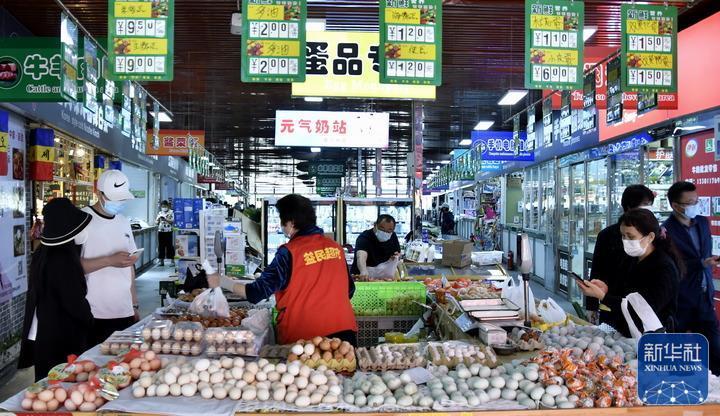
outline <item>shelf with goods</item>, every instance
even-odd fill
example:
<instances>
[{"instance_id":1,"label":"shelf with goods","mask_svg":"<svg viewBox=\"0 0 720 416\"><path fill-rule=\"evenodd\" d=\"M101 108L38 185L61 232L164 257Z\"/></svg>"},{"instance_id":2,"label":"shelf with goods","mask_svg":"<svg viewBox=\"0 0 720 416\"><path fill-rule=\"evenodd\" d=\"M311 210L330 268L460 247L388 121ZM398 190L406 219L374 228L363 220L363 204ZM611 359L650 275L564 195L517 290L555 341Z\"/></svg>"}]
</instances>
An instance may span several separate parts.
<instances>
[{"instance_id":1,"label":"shelf with goods","mask_svg":"<svg viewBox=\"0 0 720 416\"><path fill-rule=\"evenodd\" d=\"M673 156L673 150L672 141L667 141L666 147L662 144L666 141L662 141L658 143L652 143L647 146L643 161L643 170L644 184L650 188L655 194L655 199L653 205L654 212L660 221L664 221L673 212L667 199L667 191L671 185L675 182L675 164Z\"/></svg>"}]
</instances>

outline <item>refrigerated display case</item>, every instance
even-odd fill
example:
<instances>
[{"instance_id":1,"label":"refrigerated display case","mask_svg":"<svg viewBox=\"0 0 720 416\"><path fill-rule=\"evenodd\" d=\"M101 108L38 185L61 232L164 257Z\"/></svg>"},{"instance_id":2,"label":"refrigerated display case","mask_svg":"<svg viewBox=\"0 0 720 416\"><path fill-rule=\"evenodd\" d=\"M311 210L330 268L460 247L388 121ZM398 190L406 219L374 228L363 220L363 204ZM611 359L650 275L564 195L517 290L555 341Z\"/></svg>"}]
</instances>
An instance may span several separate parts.
<instances>
[{"instance_id":1,"label":"refrigerated display case","mask_svg":"<svg viewBox=\"0 0 720 416\"><path fill-rule=\"evenodd\" d=\"M569 249L570 257L570 270L583 277L585 262L584 250L586 237L585 221L587 190L587 183L585 174L586 166L583 162L582 163L571 166L571 186L572 193L571 197L570 228L570 245ZM582 295L574 279L570 279L568 284L569 288L569 300L581 300Z\"/></svg>"},{"instance_id":2,"label":"refrigerated display case","mask_svg":"<svg viewBox=\"0 0 720 416\"><path fill-rule=\"evenodd\" d=\"M635 184L641 184L641 176L639 167L641 154L639 149L635 149L624 153L613 155L610 158L611 179L612 183L611 187L610 214L610 222L615 223L623 213L621 202L622 194L627 186Z\"/></svg>"},{"instance_id":3,"label":"refrigerated display case","mask_svg":"<svg viewBox=\"0 0 720 416\"><path fill-rule=\"evenodd\" d=\"M655 198L653 206L655 214L659 221L663 221L668 218L672 211L667 198L667 191L675 180L674 169L674 157L673 140L667 139L648 144L644 149L643 168L644 182L655 194Z\"/></svg>"},{"instance_id":4,"label":"refrigerated display case","mask_svg":"<svg viewBox=\"0 0 720 416\"><path fill-rule=\"evenodd\" d=\"M396 225L395 232L402 245L405 235L412 230L413 202L411 198L345 198L343 201L343 213L344 223L342 227L343 237L343 242L354 246L358 236L364 231L372 228L377 218L381 214L388 214L394 217L396 221Z\"/></svg>"},{"instance_id":5,"label":"refrigerated display case","mask_svg":"<svg viewBox=\"0 0 720 416\"><path fill-rule=\"evenodd\" d=\"M591 259L592 257L599 232L607 226L608 188L608 178L607 159L601 159L588 162L587 165L587 244L586 251Z\"/></svg>"},{"instance_id":6,"label":"refrigerated display case","mask_svg":"<svg viewBox=\"0 0 720 416\"><path fill-rule=\"evenodd\" d=\"M262 224L263 234L264 264L267 265L271 263L274 258L278 248L283 244L287 243L288 240L283 233L280 221L279 213L275 205L277 202L277 198L267 198L263 200L262 209ZM334 198L318 198L310 198L316 213L318 227L322 228L326 234L332 233L334 239L337 240L338 236L336 224L337 212L337 200Z\"/></svg>"}]
</instances>

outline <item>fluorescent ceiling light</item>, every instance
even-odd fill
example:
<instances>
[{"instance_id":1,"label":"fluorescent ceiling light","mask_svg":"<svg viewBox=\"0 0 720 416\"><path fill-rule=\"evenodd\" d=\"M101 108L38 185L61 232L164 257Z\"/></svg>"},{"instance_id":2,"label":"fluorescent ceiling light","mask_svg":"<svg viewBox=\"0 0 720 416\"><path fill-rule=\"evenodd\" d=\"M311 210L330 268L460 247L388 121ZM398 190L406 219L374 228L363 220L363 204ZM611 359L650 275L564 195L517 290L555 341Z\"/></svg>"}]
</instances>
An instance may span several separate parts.
<instances>
[{"instance_id":1,"label":"fluorescent ceiling light","mask_svg":"<svg viewBox=\"0 0 720 416\"><path fill-rule=\"evenodd\" d=\"M208 165L212 167L213 166L214 166L216 165L212 162L209 162Z\"/></svg>"},{"instance_id":2,"label":"fluorescent ceiling light","mask_svg":"<svg viewBox=\"0 0 720 416\"><path fill-rule=\"evenodd\" d=\"M459 142L460 147L461 146L466 146L471 144L472 142L472 140L470 139L464 139Z\"/></svg>"},{"instance_id":3,"label":"fluorescent ceiling light","mask_svg":"<svg viewBox=\"0 0 720 416\"><path fill-rule=\"evenodd\" d=\"M689 125L687 126L679 126L674 129L673 134L677 134L678 131L689 132L703 129L707 128L707 127L699 125Z\"/></svg>"},{"instance_id":4,"label":"fluorescent ceiling light","mask_svg":"<svg viewBox=\"0 0 720 416\"><path fill-rule=\"evenodd\" d=\"M312 153L319 153L321 152L321 148L319 147L313 147L310 149Z\"/></svg>"},{"instance_id":5,"label":"fluorescent ceiling light","mask_svg":"<svg viewBox=\"0 0 720 416\"><path fill-rule=\"evenodd\" d=\"M323 102L323 97L304 97L304 100L307 102Z\"/></svg>"},{"instance_id":6,"label":"fluorescent ceiling light","mask_svg":"<svg viewBox=\"0 0 720 416\"><path fill-rule=\"evenodd\" d=\"M164 111L160 111L158 114L158 118L159 122L172 122L172 118ZM151 111L150 113L154 118L154 112Z\"/></svg>"},{"instance_id":7,"label":"fluorescent ceiling light","mask_svg":"<svg viewBox=\"0 0 720 416\"><path fill-rule=\"evenodd\" d=\"M307 19L306 22L306 31L325 31L326 29L326 20L324 19Z\"/></svg>"},{"instance_id":8,"label":"fluorescent ceiling light","mask_svg":"<svg viewBox=\"0 0 720 416\"><path fill-rule=\"evenodd\" d=\"M597 30L597 26L585 26L583 29L583 41L586 42L595 34Z\"/></svg>"},{"instance_id":9,"label":"fluorescent ceiling light","mask_svg":"<svg viewBox=\"0 0 720 416\"><path fill-rule=\"evenodd\" d=\"M450 162L450 160L444 160L439 163L443 164L449 164Z\"/></svg>"},{"instance_id":10,"label":"fluorescent ceiling light","mask_svg":"<svg viewBox=\"0 0 720 416\"><path fill-rule=\"evenodd\" d=\"M528 91L526 90L510 90L498 101L498 105L505 106L510 106L514 105L527 95Z\"/></svg>"},{"instance_id":11,"label":"fluorescent ceiling light","mask_svg":"<svg viewBox=\"0 0 720 416\"><path fill-rule=\"evenodd\" d=\"M484 120L486 121L479 121L474 128L474 130L487 130L494 125L494 121Z\"/></svg>"}]
</instances>

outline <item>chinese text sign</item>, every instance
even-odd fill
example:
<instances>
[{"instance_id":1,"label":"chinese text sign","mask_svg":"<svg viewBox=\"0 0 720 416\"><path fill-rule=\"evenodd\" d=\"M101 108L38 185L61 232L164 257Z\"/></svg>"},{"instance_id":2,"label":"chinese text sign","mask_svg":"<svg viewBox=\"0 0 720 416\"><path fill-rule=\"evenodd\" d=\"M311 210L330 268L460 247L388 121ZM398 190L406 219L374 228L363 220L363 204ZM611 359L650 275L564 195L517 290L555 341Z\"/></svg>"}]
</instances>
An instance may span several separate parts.
<instances>
[{"instance_id":1,"label":"chinese text sign","mask_svg":"<svg viewBox=\"0 0 720 416\"><path fill-rule=\"evenodd\" d=\"M387 147L389 138L389 113L338 112L322 111L296 111L276 110L275 141L275 146L297 146L342 147L381 148Z\"/></svg>"}]
</instances>

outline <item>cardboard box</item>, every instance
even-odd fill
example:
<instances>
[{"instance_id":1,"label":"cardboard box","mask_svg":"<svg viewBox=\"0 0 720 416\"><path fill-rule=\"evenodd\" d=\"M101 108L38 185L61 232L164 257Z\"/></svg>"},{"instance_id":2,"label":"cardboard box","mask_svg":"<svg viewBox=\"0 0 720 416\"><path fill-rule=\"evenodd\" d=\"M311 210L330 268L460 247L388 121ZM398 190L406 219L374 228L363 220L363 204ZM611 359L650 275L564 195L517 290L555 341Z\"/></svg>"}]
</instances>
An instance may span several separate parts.
<instances>
[{"instance_id":1,"label":"cardboard box","mask_svg":"<svg viewBox=\"0 0 720 416\"><path fill-rule=\"evenodd\" d=\"M185 235L176 235L175 240L175 245L176 255L179 257L199 257L199 239L197 235Z\"/></svg>"},{"instance_id":2,"label":"cardboard box","mask_svg":"<svg viewBox=\"0 0 720 416\"><path fill-rule=\"evenodd\" d=\"M460 267L461 268L470 265L472 260L471 258L473 246L473 243L467 240L451 240L443 242L442 266Z\"/></svg>"}]
</instances>

